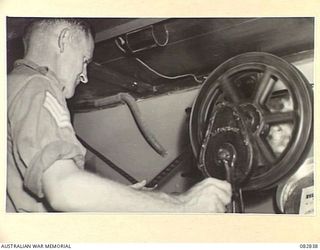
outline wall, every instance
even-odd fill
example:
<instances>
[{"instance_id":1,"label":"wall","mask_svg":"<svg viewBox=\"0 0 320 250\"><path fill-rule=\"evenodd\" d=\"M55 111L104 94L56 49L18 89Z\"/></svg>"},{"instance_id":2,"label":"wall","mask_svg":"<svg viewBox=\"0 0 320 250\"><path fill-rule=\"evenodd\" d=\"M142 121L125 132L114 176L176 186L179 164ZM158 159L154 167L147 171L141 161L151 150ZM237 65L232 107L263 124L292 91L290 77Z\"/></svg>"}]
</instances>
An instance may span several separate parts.
<instances>
[{"instance_id":1,"label":"wall","mask_svg":"<svg viewBox=\"0 0 320 250\"><path fill-rule=\"evenodd\" d=\"M198 88L172 93L165 95L138 101L137 103L144 119L162 145L167 149L168 155L164 158L158 155L146 142L140 133L129 110L125 105L121 105L111 108L85 113L79 113L75 115L74 122L76 132L92 146L130 174L138 180L150 180L169 164L174 159L178 156L184 146L188 141L187 119L186 108L191 107L193 102L199 90ZM159 188L163 191L172 193L184 191L191 186L194 180L190 178L181 177L181 173L188 173L191 164L185 163ZM87 158L87 165L101 175L129 185L129 182L90 153L88 151ZM273 213L274 211L272 199L273 192L263 194L263 202L255 202L249 207L248 212ZM313 59L309 58L293 63L297 66L312 84L313 82Z\"/></svg>"},{"instance_id":2,"label":"wall","mask_svg":"<svg viewBox=\"0 0 320 250\"><path fill-rule=\"evenodd\" d=\"M127 106L122 105L102 110L85 113L76 114L74 122L77 133L92 146L134 177L139 180L150 180L154 177L172 161L176 158L187 143L188 139L187 122L187 114L185 110L192 105L193 101L197 95L198 89L191 89L193 90L183 91L138 101L137 103L143 118L148 126L159 141L166 149L168 153L166 157L159 156L146 142L139 131ZM89 153L87 159L87 163L102 175L124 183L129 183L124 178L108 167L98 159ZM179 192L185 189L188 181L176 173L175 178L181 179L166 184L161 187L162 190L170 192Z\"/></svg>"}]
</instances>

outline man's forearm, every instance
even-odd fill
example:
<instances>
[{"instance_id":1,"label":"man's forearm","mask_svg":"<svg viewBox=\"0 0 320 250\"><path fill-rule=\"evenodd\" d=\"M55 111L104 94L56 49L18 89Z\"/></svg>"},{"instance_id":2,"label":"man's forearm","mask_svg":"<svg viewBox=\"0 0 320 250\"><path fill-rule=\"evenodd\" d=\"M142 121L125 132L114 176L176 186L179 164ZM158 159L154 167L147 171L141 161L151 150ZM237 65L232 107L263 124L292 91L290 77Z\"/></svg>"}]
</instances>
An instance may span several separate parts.
<instances>
[{"instance_id":1,"label":"man's forearm","mask_svg":"<svg viewBox=\"0 0 320 250\"><path fill-rule=\"evenodd\" d=\"M45 172L44 181L44 188L49 202L54 209L61 211L76 211L99 212L173 212L179 212L183 210L183 204L178 198L160 192L140 191L98 176L88 172L80 170L76 167L72 161L59 161L52 166Z\"/></svg>"}]
</instances>

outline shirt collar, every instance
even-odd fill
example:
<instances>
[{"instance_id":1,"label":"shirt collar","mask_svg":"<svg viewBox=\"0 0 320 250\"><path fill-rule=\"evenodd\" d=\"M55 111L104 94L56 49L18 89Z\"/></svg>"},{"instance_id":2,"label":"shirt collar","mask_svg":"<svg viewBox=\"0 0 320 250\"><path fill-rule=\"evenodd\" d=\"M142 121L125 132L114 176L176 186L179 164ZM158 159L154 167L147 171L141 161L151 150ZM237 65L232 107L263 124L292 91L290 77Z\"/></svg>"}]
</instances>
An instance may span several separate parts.
<instances>
[{"instance_id":1,"label":"shirt collar","mask_svg":"<svg viewBox=\"0 0 320 250\"><path fill-rule=\"evenodd\" d=\"M16 61L15 60L14 66L17 67L22 65L32 69L43 75L48 77L54 81L59 87L62 91L64 87L60 83L55 73L52 71L46 66L40 66L33 62L33 61L26 59L20 59Z\"/></svg>"}]
</instances>

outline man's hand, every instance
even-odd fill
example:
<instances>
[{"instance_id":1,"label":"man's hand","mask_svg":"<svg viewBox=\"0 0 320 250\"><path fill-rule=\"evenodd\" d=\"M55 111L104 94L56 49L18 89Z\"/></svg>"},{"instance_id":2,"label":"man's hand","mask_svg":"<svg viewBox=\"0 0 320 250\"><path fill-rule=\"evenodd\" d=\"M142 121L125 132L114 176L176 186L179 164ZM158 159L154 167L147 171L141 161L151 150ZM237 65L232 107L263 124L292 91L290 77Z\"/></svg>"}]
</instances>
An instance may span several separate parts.
<instances>
[{"instance_id":1,"label":"man's hand","mask_svg":"<svg viewBox=\"0 0 320 250\"><path fill-rule=\"evenodd\" d=\"M184 194L179 195L179 200L180 198L184 205L184 212L216 212L218 213L225 212L226 208L226 205L230 203L231 199L232 192L231 190L231 186L228 182L220 180L213 178L208 178L194 186Z\"/></svg>"},{"instance_id":2,"label":"man's hand","mask_svg":"<svg viewBox=\"0 0 320 250\"><path fill-rule=\"evenodd\" d=\"M148 181L144 180L143 181L135 183L135 184L130 185L130 187L136 190L151 191L153 191L156 187L157 189L157 185L156 185L153 187L146 187L147 182Z\"/></svg>"}]
</instances>

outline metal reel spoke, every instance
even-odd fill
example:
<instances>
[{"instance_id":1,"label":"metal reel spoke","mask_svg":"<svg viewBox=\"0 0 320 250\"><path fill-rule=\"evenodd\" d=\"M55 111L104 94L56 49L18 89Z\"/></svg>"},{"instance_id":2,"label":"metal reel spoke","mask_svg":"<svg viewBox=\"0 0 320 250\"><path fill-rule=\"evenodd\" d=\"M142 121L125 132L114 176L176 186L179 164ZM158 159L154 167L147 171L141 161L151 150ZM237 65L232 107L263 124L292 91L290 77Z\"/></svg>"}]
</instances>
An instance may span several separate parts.
<instances>
[{"instance_id":1,"label":"metal reel spoke","mask_svg":"<svg viewBox=\"0 0 320 250\"><path fill-rule=\"evenodd\" d=\"M253 102L256 104L260 105L264 105L274 86L276 82L272 77L272 72L268 69L265 71L264 71L262 76L260 80L257 85L256 90L254 94L254 98Z\"/></svg>"},{"instance_id":2,"label":"metal reel spoke","mask_svg":"<svg viewBox=\"0 0 320 250\"><path fill-rule=\"evenodd\" d=\"M268 142L263 138L259 136L256 136L254 139L258 148L259 152L259 157L261 157L264 159L259 159L260 164L261 162L265 165L269 166L273 164L277 161L277 158Z\"/></svg>"},{"instance_id":3,"label":"metal reel spoke","mask_svg":"<svg viewBox=\"0 0 320 250\"><path fill-rule=\"evenodd\" d=\"M222 91L225 97L229 97L233 103L237 103L236 104L240 102L240 98L238 92L238 91L235 87L235 86L231 80L227 78L223 78L220 83L220 88Z\"/></svg>"},{"instance_id":4,"label":"metal reel spoke","mask_svg":"<svg viewBox=\"0 0 320 250\"><path fill-rule=\"evenodd\" d=\"M268 113L264 114L264 120L266 124L271 124L288 123L294 123L294 122L296 118L296 112L292 111L290 111L286 112Z\"/></svg>"}]
</instances>

